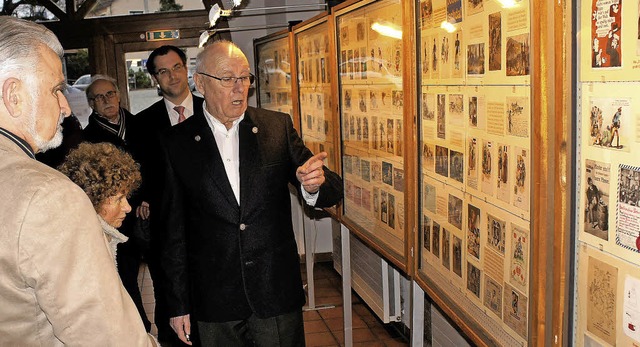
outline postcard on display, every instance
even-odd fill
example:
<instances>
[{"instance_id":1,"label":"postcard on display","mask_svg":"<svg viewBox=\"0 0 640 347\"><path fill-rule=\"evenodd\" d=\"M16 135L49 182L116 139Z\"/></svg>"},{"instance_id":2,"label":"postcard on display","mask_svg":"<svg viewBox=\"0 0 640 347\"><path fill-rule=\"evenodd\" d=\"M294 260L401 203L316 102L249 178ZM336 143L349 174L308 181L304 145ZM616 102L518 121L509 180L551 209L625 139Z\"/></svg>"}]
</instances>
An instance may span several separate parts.
<instances>
[{"instance_id":1,"label":"postcard on display","mask_svg":"<svg viewBox=\"0 0 640 347\"><path fill-rule=\"evenodd\" d=\"M618 200L616 214L616 244L624 248L634 252L640 253L640 167L625 165L620 165L618 179Z\"/></svg>"},{"instance_id":2,"label":"postcard on display","mask_svg":"<svg viewBox=\"0 0 640 347\"><path fill-rule=\"evenodd\" d=\"M488 46L489 50L489 71L497 71L502 70L502 27L501 20L502 22L501 12L497 12L489 14L488 22L489 24L489 42Z\"/></svg>"},{"instance_id":3,"label":"postcard on display","mask_svg":"<svg viewBox=\"0 0 640 347\"><path fill-rule=\"evenodd\" d=\"M487 246L502 255L505 255L506 221L499 219L491 214L487 214Z\"/></svg>"},{"instance_id":4,"label":"postcard on display","mask_svg":"<svg viewBox=\"0 0 640 347\"><path fill-rule=\"evenodd\" d=\"M429 252L431 251L431 219L425 214L423 214L423 246L426 251Z\"/></svg>"},{"instance_id":5,"label":"postcard on display","mask_svg":"<svg viewBox=\"0 0 640 347\"><path fill-rule=\"evenodd\" d=\"M478 159L479 155L478 141L477 138L469 137L467 139L467 161L466 178L467 186L477 190L478 188L478 181L479 163Z\"/></svg>"},{"instance_id":6,"label":"postcard on display","mask_svg":"<svg viewBox=\"0 0 640 347\"><path fill-rule=\"evenodd\" d=\"M452 241L452 251L453 255L452 258L452 270L461 280L462 276L462 239L454 234L452 236L453 240Z\"/></svg>"},{"instance_id":7,"label":"postcard on display","mask_svg":"<svg viewBox=\"0 0 640 347\"><path fill-rule=\"evenodd\" d=\"M468 261L467 264L467 289L476 299L480 299L481 287L481 270Z\"/></svg>"},{"instance_id":8,"label":"postcard on display","mask_svg":"<svg viewBox=\"0 0 640 347\"><path fill-rule=\"evenodd\" d=\"M617 283L618 269L615 267L590 256L588 260L587 307L587 331L595 335L611 345L615 345L616 339L617 316L616 313L617 291Z\"/></svg>"},{"instance_id":9,"label":"postcard on display","mask_svg":"<svg viewBox=\"0 0 640 347\"><path fill-rule=\"evenodd\" d=\"M463 200L456 196L449 193L447 213L448 217L448 222L459 230L462 230L463 206Z\"/></svg>"},{"instance_id":10,"label":"postcard on display","mask_svg":"<svg viewBox=\"0 0 640 347\"><path fill-rule=\"evenodd\" d=\"M526 138L529 138L529 121L531 116L529 109L529 101L528 97L507 97L506 99L507 107L507 135L509 135Z\"/></svg>"},{"instance_id":11,"label":"postcard on display","mask_svg":"<svg viewBox=\"0 0 640 347\"><path fill-rule=\"evenodd\" d=\"M629 98L606 98L590 97L590 104L591 108L590 117L590 138L589 145L599 148L621 150L628 152L631 140L633 111L631 107L631 102Z\"/></svg>"},{"instance_id":12,"label":"postcard on display","mask_svg":"<svg viewBox=\"0 0 640 347\"><path fill-rule=\"evenodd\" d=\"M432 251L433 255L437 258L440 258L440 224L438 223L434 220L433 222L432 233Z\"/></svg>"},{"instance_id":13,"label":"postcard on display","mask_svg":"<svg viewBox=\"0 0 640 347\"><path fill-rule=\"evenodd\" d=\"M463 183L464 171L464 154L461 152L450 150L450 167L449 169L451 178L460 183Z\"/></svg>"},{"instance_id":14,"label":"postcard on display","mask_svg":"<svg viewBox=\"0 0 640 347\"><path fill-rule=\"evenodd\" d=\"M511 286L507 283L505 283L504 296L504 320L505 324L515 331L523 338L527 339L527 322L528 300L526 296Z\"/></svg>"},{"instance_id":15,"label":"postcard on display","mask_svg":"<svg viewBox=\"0 0 640 347\"><path fill-rule=\"evenodd\" d=\"M449 177L449 150L447 147L436 145L435 148L435 172L440 175L444 177Z\"/></svg>"},{"instance_id":16,"label":"postcard on display","mask_svg":"<svg viewBox=\"0 0 640 347\"><path fill-rule=\"evenodd\" d=\"M485 72L485 43L475 43L467 45L467 75L470 77L479 77L484 76Z\"/></svg>"},{"instance_id":17,"label":"postcard on display","mask_svg":"<svg viewBox=\"0 0 640 347\"><path fill-rule=\"evenodd\" d=\"M493 174L494 170L492 165L493 161L493 157L495 156L492 141L483 140L482 148L481 167L482 170L481 175L481 191L486 194L492 196L494 189L494 183L493 179L495 175Z\"/></svg>"},{"instance_id":18,"label":"postcard on display","mask_svg":"<svg viewBox=\"0 0 640 347\"><path fill-rule=\"evenodd\" d=\"M429 172L434 172L435 168L435 148L433 144L424 143L423 146L422 152L423 160L422 164L424 173Z\"/></svg>"},{"instance_id":19,"label":"postcard on display","mask_svg":"<svg viewBox=\"0 0 640 347\"><path fill-rule=\"evenodd\" d=\"M468 16L480 13L484 10L484 0L465 0L466 8L466 15Z\"/></svg>"},{"instance_id":20,"label":"postcard on display","mask_svg":"<svg viewBox=\"0 0 640 347\"><path fill-rule=\"evenodd\" d=\"M446 94L437 94L437 117L436 121L437 125L437 137L441 139L446 139L446 104L445 100Z\"/></svg>"},{"instance_id":21,"label":"postcard on display","mask_svg":"<svg viewBox=\"0 0 640 347\"><path fill-rule=\"evenodd\" d=\"M513 189L514 196L513 201L513 205L518 208L527 212L529 211L530 195L529 193L530 189L530 178L531 174L530 170L531 166L527 149L515 146L515 153L516 167L515 171Z\"/></svg>"},{"instance_id":22,"label":"postcard on display","mask_svg":"<svg viewBox=\"0 0 640 347\"><path fill-rule=\"evenodd\" d=\"M640 279L627 275L625 278L623 311L623 330L626 335L640 344Z\"/></svg>"},{"instance_id":23,"label":"postcard on display","mask_svg":"<svg viewBox=\"0 0 640 347\"><path fill-rule=\"evenodd\" d=\"M451 256L451 232L445 228L443 226L442 231L442 240L441 244L442 256L442 265L448 270L450 270Z\"/></svg>"},{"instance_id":24,"label":"postcard on display","mask_svg":"<svg viewBox=\"0 0 640 347\"><path fill-rule=\"evenodd\" d=\"M480 209L472 204L468 204L467 223L467 254L477 260L480 260L481 239L480 222L481 224L480 215Z\"/></svg>"},{"instance_id":25,"label":"postcard on display","mask_svg":"<svg viewBox=\"0 0 640 347\"><path fill-rule=\"evenodd\" d=\"M510 189L509 164L511 162L510 155L510 146L503 144L498 144L497 166L497 198L503 202L510 203Z\"/></svg>"},{"instance_id":26,"label":"postcard on display","mask_svg":"<svg viewBox=\"0 0 640 347\"><path fill-rule=\"evenodd\" d=\"M622 43L621 38L622 34L621 17L622 11L621 0L592 0L591 35L592 50L591 51L592 58L591 67L595 69L621 67L621 61Z\"/></svg>"},{"instance_id":27,"label":"postcard on display","mask_svg":"<svg viewBox=\"0 0 640 347\"><path fill-rule=\"evenodd\" d=\"M502 319L502 312L503 286L497 281L493 279L485 274L484 300L484 304L487 308L501 319Z\"/></svg>"},{"instance_id":28,"label":"postcard on display","mask_svg":"<svg viewBox=\"0 0 640 347\"><path fill-rule=\"evenodd\" d=\"M609 222L609 201L610 164L588 159L585 162L585 171L586 183L585 188L583 209L584 213L583 231L600 239L606 241L608 240Z\"/></svg>"},{"instance_id":29,"label":"postcard on display","mask_svg":"<svg viewBox=\"0 0 640 347\"><path fill-rule=\"evenodd\" d=\"M529 33L525 33L509 37L506 40L506 76L526 76L530 74L530 63L529 59L530 53L530 37Z\"/></svg>"},{"instance_id":30,"label":"postcard on display","mask_svg":"<svg viewBox=\"0 0 640 347\"><path fill-rule=\"evenodd\" d=\"M511 226L511 239L510 282L519 289L525 291L528 286L529 266L529 255L530 243L528 235L529 235L528 231L512 223Z\"/></svg>"}]
</instances>

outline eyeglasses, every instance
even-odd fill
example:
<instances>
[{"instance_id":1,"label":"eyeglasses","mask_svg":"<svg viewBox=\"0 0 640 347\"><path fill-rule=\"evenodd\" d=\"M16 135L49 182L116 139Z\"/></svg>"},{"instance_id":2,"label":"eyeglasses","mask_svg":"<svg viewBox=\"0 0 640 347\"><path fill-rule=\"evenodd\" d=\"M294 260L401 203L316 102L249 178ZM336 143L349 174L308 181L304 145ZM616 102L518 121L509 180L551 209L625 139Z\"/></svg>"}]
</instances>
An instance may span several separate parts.
<instances>
[{"instance_id":1,"label":"eyeglasses","mask_svg":"<svg viewBox=\"0 0 640 347\"><path fill-rule=\"evenodd\" d=\"M171 72L173 72L177 73L182 71L186 67L182 64L179 63L170 68L164 68L158 69L155 74L161 77L166 77L170 76Z\"/></svg>"},{"instance_id":2,"label":"eyeglasses","mask_svg":"<svg viewBox=\"0 0 640 347\"><path fill-rule=\"evenodd\" d=\"M105 94L97 94L90 98L87 98L91 101L99 101L103 103L106 103L108 99L109 100L113 98L117 95L117 92L113 90L111 91L109 91Z\"/></svg>"},{"instance_id":3,"label":"eyeglasses","mask_svg":"<svg viewBox=\"0 0 640 347\"><path fill-rule=\"evenodd\" d=\"M233 87L239 80L243 86L249 86L254 83L255 76L250 73L249 76L233 77L218 77L202 72L196 72L199 74L218 80L223 87Z\"/></svg>"}]
</instances>

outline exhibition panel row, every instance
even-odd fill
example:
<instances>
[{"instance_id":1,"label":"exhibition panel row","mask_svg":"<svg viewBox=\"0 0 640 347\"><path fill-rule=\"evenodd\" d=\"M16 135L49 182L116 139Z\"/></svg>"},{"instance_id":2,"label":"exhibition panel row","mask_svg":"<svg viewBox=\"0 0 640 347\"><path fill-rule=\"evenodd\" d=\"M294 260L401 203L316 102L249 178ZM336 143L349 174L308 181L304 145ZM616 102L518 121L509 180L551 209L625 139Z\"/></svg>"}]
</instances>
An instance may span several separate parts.
<instances>
[{"instance_id":1,"label":"exhibition panel row","mask_svg":"<svg viewBox=\"0 0 640 347\"><path fill-rule=\"evenodd\" d=\"M474 343L481 345L528 345L542 329L534 324L545 317L544 308L533 304L551 297L546 289L536 289L533 284L548 275L547 271L533 274L539 246L550 244L546 233L532 238L533 230L532 217L542 205L539 191L548 187L536 179L538 162L546 156L540 145L539 128L547 116L533 117L538 100L550 97L534 84L541 80L533 75L536 60L532 59L532 13L542 11L527 0L512 1L510 6L498 1L476 0L424 0L413 2L394 0L348 1L334 7L331 12L312 18L289 29L254 41L258 82L259 106L291 114L302 138L314 152L327 151L327 166L341 174L345 189L343 205L329 212L365 243L416 282ZM549 31L536 22L535 30Z\"/></svg>"}]
</instances>

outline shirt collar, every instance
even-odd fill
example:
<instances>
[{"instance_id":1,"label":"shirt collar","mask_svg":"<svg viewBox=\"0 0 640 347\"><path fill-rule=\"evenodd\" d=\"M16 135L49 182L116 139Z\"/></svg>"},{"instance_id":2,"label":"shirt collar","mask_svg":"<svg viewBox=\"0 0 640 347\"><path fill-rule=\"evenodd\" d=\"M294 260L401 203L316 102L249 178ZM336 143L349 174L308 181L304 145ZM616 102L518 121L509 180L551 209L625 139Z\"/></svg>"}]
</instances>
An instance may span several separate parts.
<instances>
[{"instance_id":1,"label":"shirt collar","mask_svg":"<svg viewBox=\"0 0 640 347\"><path fill-rule=\"evenodd\" d=\"M193 102L193 98L192 93L188 93L187 97L182 101L179 105L185 107L185 115L194 113L193 111L194 107ZM175 112L177 113L174 109L174 107L178 106L178 104L175 104L170 101L166 98L163 98L168 114L171 114L171 112Z\"/></svg>"},{"instance_id":2,"label":"shirt collar","mask_svg":"<svg viewBox=\"0 0 640 347\"><path fill-rule=\"evenodd\" d=\"M0 135L2 135L8 138L9 139L21 148L27 155L33 159L35 159L35 153L34 151L28 143L23 139L3 128L0 128Z\"/></svg>"},{"instance_id":3,"label":"shirt collar","mask_svg":"<svg viewBox=\"0 0 640 347\"><path fill-rule=\"evenodd\" d=\"M208 112L206 108L206 101L204 101L203 104L203 111L206 117L210 120L211 120L211 123L216 130L224 130L224 132L236 131L238 127L238 124L244 119L245 113L242 114L238 119L234 120L232 124L233 124L231 128L227 130L226 126L215 117Z\"/></svg>"}]
</instances>

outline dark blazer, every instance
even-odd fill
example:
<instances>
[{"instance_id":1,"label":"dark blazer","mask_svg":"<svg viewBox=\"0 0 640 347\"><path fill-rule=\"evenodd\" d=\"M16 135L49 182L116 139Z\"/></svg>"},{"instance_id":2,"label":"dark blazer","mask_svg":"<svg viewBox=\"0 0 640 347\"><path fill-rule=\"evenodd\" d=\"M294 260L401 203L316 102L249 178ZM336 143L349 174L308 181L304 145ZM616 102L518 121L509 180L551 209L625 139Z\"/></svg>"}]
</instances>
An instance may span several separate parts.
<instances>
[{"instance_id":1,"label":"dark blazer","mask_svg":"<svg viewBox=\"0 0 640 347\"><path fill-rule=\"evenodd\" d=\"M164 170L162 166L162 158L160 146L160 137L162 133L171 127L168 113L165 105L164 98L160 100L143 110L133 117L131 132L131 147L135 157L141 166L142 184L139 190L142 200L150 203L152 215L159 207L160 192L163 183L162 174ZM202 106L204 99L193 95L193 102L194 116L199 114L202 115Z\"/></svg>"},{"instance_id":2,"label":"dark blazer","mask_svg":"<svg viewBox=\"0 0 640 347\"><path fill-rule=\"evenodd\" d=\"M236 201L212 132L204 116L192 117L167 131L163 143L166 171L166 183L162 201L163 249L162 265L169 279L168 300L172 317L189 313L198 321L220 322L247 318L252 312L263 319L300 309L305 301L300 271L299 256L292 226L289 183L299 190L300 186L295 174L297 168L312 156L294 129L290 117L286 114L248 107L239 129L240 205ZM320 189L316 207L329 207L339 202L343 195L342 182L338 175L324 167L326 180Z\"/></svg>"},{"instance_id":3,"label":"dark blazer","mask_svg":"<svg viewBox=\"0 0 640 347\"><path fill-rule=\"evenodd\" d=\"M108 142L120 148L129 151L128 144L127 144L130 138L131 121L133 116L130 112L125 109L121 109L124 113L126 131L124 140L117 136L117 135L110 132L101 127L95 119L96 117L100 117L94 112L90 115L88 125L83 130L83 139L88 142L95 143Z\"/></svg>"}]
</instances>

